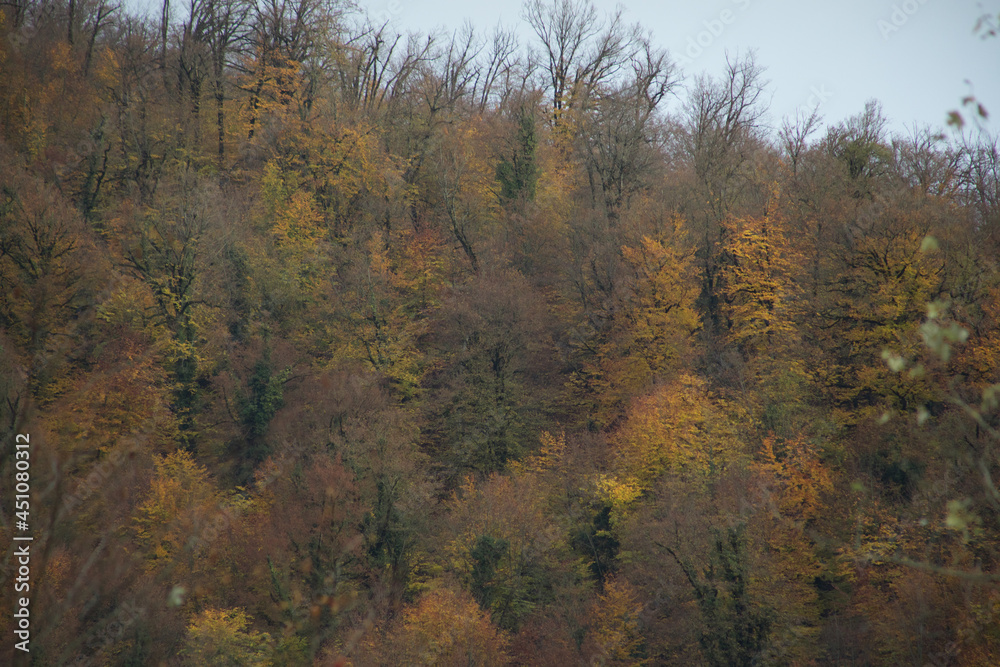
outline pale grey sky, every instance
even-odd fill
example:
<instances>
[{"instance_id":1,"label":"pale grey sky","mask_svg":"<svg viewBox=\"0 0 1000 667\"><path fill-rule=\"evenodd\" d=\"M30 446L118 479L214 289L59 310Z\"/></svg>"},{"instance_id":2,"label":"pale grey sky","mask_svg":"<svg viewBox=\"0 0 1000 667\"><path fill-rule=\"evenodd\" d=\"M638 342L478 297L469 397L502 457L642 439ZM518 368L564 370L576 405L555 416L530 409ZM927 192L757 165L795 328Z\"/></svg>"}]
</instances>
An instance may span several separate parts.
<instances>
[{"instance_id":1,"label":"pale grey sky","mask_svg":"<svg viewBox=\"0 0 1000 667\"><path fill-rule=\"evenodd\" d=\"M1000 38L982 39L972 33L977 18L988 10L995 17L1000 10L997 0L827 0L711 0L703 2L632 0L621 2L598 0L594 3L603 14L621 6L629 23L638 22L679 62L688 78L703 72L718 74L724 67L725 53L757 48L759 63L765 67L772 95L771 122L776 125L797 108L820 102L825 122L833 124L862 111L866 99L880 99L895 131L916 123L944 126L947 112L960 106L961 99L971 91L991 110L990 129L1000 130ZM373 0L365 5L373 13L385 12L400 31L458 28L468 18L479 29L488 30L498 22L517 27L523 41L535 39L529 26L521 20L521 4L462 0Z\"/></svg>"}]
</instances>

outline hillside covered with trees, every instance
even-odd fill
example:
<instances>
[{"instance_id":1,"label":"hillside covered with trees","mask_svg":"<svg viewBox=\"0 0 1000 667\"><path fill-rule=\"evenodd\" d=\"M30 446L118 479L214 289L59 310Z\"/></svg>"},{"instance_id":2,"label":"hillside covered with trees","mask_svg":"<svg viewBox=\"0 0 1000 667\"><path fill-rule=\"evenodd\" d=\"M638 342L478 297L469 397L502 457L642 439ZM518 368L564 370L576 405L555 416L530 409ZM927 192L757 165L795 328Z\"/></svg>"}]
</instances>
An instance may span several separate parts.
<instances>
[{"instance_id":1,"label":"hillside covered with trees","mask_svg":"<svg viewBox=\"0 0 1000 667\"><path fill-rule=\"evenodd\" d=\"M533 41L521 44L513 31L468 26L452 34L407 34L338 0L165 0L155 16L137 15L114 0L14 0L0 6L0 456L4 605L16 599L15 437L30 433L31 651L15 650L16 618L0 615L0 663L43 665L997 665L1000 657L1000 153L985 121L942 136L935 127L894 134L876 100L845 120L806 115L768 123L766 73L751 53L730 54L725 70L683 78L667 50L622 14L604 15L584 0L529 0L522 10Z\"/></svg>"}]
</instances>

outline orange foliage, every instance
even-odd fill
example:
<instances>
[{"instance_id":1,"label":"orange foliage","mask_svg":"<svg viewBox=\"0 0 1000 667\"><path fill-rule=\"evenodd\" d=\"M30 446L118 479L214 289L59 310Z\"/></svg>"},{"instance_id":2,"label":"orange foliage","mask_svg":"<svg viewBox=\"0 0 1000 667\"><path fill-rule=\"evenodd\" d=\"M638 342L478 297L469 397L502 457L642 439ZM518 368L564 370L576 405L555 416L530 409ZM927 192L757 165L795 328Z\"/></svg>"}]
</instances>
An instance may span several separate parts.
<instances>
[{"instance_id":1,"label":"orange foliage","mask_svg":"<svg viewBox=\"0 0 1000 667\"><path fill-rule=\"evenodd\" d=\"M371 643L365 648L376 653L381 664L420 664L456 667L467 665L490 667L511 664L508 652L509 640L505 633L493 625L487 616L467 593L454 591L445 587L439 587L426 593L413 605L403 611L401 622L395 624L378 644Z\"/></svg>"},{"instance_id":2,"label":"orange foliage","mask_svg":"<svg viewBox=\"0 0 1000 667\"><path fill-rule=\"evenodd\" d=\"M781 442L771 433L764 439L756 468L764 477L765 483L771 487L773 508L781 516L799 524L807 524L819 518L825 506L824 496L833 490L832 478L827 468L820 459L818 447L801 437Z\"/></svg>"}]
</instances>

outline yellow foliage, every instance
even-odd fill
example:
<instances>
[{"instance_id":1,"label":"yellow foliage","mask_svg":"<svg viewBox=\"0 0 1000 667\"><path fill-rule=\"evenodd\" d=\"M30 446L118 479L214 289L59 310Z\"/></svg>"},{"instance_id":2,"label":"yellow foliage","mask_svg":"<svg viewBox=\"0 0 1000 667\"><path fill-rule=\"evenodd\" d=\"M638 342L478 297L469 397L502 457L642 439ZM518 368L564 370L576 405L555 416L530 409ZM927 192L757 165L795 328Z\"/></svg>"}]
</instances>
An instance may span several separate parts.
<instances>
[{"instance_id":1,"label":"yellow foliage","mask_svg":"<svg viewBox=\"0 0 1000 667\"><path fill-rule=\"evenodd\" d=\"M462 665L489 667L509 664L508 639L504 632L492 624L487 616L469 595L441 586L425 594L412 606L404 610L402 623L392 630L381 644L380 664L429 665L447 667Z\"/></svg>"},{"instance_id":2,"label":"yellow foliage","mask_svg":"<svg viewBox=\"0 0 1000 667\"><path fill-rule=\"evenodd\" d=\"M729 340L748 353L768 351L775 353L795 330L792 308L796 287L792 279L793 250L786 236L784 221L778 210L775 195L764 216L729 219L722 224L726 238L723 249L730 261L722 269L722 292L727 305L724 311L729 321Z\"/></svg>"},{"instance_id":3,"label":"yellow foliage","mask_svg":"<svg viewBox=\"0 0 1000 667\"><path fill-rule=\"evenodd\" d=\"M241 108L241 117L246 135L251 136L262 126L265 120L272 119L278 122L294 120L294 112L299 110L306 94L306 83L300 63L286 57L275 49L258 48L255 52L244 57L240 65L240 70L246 73L241 77L240 86L251 93L247 103Z\"/></svg>"},{"instance_id":4,"label":"yellow foliage","mask_svg":"<svg viewBox=\"0 0 1000 667\"><path fill-rule=\"evenodd\" d=\"M612 524L618 524L623 517L624 512L630 508L634 502L640 498L646 489L638 484L635 480L627 477L623 478L602 474L596 479L597 492L600 498L611 505L612 509L611 520Z\"/></svg>"},{"instance_id":5,"label":"yellow foliage","mask_svg":"<svg viewBox=\"0 0 1000 667\"><path fill-rule=\"evenodd\" d=\"M188 626L185 647L182 652L188 664L211 666L242 666L265 667L273 664L269 657L271 637L266 633L259 633L246 630L251 619L242 609L206 609L195 617Z\"/></svg>"},{"instance_id":6,"label":"yellow foliage","mask_svg":"<svg viewBox=\"0 0 1000 667\"><path fill-rule=\"evenodd\" d=\"M273 245L271 256L259 257L259 284L272 295L271 301L287 307L308 302L318 289L320 268L323 261L322 243L326 235L322 216L312 195L301 189L298 176L294 171L283 170L276 160L272 160L265 167L261 180L260 220Z\"/></svg>"},{"instance_id":7,"label":"yellow foliage","mask_svg":"<svg viewBox=\"0 0 1000 667\"><path fill-rule=\"evenodd\" d=\"M382 234L378 231L368 241L364 261L357 275L339 291L345 313L335 324L335 345L339 344L337 355L368 363L372 369L385 375L405 397L412 397L418 389L422 375L421 354L417 347L417 341L425 326L424 322L409 314L405 297L412 283L394 268Z\"/></svg>"},{"instance_id":8,"label":"yellow foliage","mask_svg":"<svg viewBox=\"0 0 1000 667\"><path fill-rule=\"evenodd\" d=\"M684 231L679 229L672 240L672 246L644 236L640 248L622 247L623 258L635 272L636 280L625 319L632 332L629 348L632 353L630 357L641 360L649 374L662 373L684 358L689 346L688 338L699 326L699 319L694 307L696 288L691 278L691 258L677 248L683 243Z\"/></svg>"},{"instance_id":9,"label":"yellow foliage","mask_svg":"<svg viewBox=\"0 0 1000 667\"><path fill-rule=\"evenodd\" d=\"M96 317L111 328L123 327L152 339L158 338L166 333L163 327L157 325L149 314L155 310L156 305L148 284L124 276L109 297L97 306Z\"/></svg>"},{"instance_id":10,"label":"yellow foliage","mask_svg":"<svg viewBox=\"0 0 1000 667\"><path fill-rule=\"evenodd\" d=\"M734 427L723 412L723 404L709 394L705 381L696 376L682 372L674 381L658 387L652 394L634 401L622 426L612 437L616 452L615 471L620 483L648 490L660 475L667 471L705 481L710 480L745 456Z\"/></svg>"},{"instance_id":11,"label":"yellow foliage","mask_svg":"<svg viewBox=\"0 0 1000 667\"><path fill-rule=\"evenodd\" d=\"M512 462L512 468L515 472L541 474L555 469L561 462L566 451L565 435L564 431L557 435L553 435L544 430L540 436L540 450L538 454L528 457L522 462Z\"/></svg>"},{"instance_id":12,"label":"yellow foliage","mask_svg":"<svg viewBox=\"0 0 1000 667\"><path fill-rule=\"evenodd\" d=\"M844 260L845 264L831 292L830 304L820 313L826 323L815 330L820 336L819 345L831 358L815 367L815 374L841 404L873 406L868 413L883 409L878 404L887 399L897 408L908 409L929 399L926 377L893 371L881 360L884 352L907 359L919 358L923 349L919 329L929 303L937 296L944 270L942 253L921 251L926 235L926 225L912 213L886 215L858 234Z\"/></svg>"},{"instance_id":13,"label":"yellow foliage","mask_svg":"<svg viewBox=\"0 0 1000 667\"><path fill-rule=\"evenodd\" d=\"M674 219L674 233L668 243L644 236L639 247L622 247L622 255L632 271L632 283L624 298L607 311L608 328L599 335L593 360L587 363L575 382L588 394L597 397L598 404L592 418L601 426L613 423L632 396L642 392L655 380L669 378L682 367L692 348L692 335L701 326L695 307L697 292L690 255L682 251L685 234L680 219Z\"/></svg>"},{"instance_id":14,"label":"yellow foliage","mask_svg":"<svg viewBox=\"0 0 1000 667\"><path fill-rule=\"evenodd\" d=\"M128 436L158 434L161 439L168 441L176 426L169 409L168 381L160 365L160 359L152 350L138 344L134 339L123 337L102 350L107 357L85 381L77 380L73 387L59 403L59 409L52 414L52 426L66 446L86 456L95 454L99 451L106 455L112 451Z\"/></svg>"},{"instance_id":15,"label":"yellow foliage","mask_svg":"<svg viewBox=\"0 0 1000 667\"><path fill-rule=\"evenodd\" d=\"M214 506L218 506L218 496L204 467L196 463L190 454L182 449L166 456L156 458L155 473L145 500L139 507L133 520L137 539L146 550L150 568L173 563L179 556L191 540L197 538L199 521Z\"/></svg>"},{"instance_id":16,"label":"yellow foliage","mask_svg":"<svg viewBox=\"0 0 1000 667\"><path fill-rule=\"evenodd\" d=\"M818 448L801 437L782 441L770 434L764 441L758 462L752 467L761 474L764 486L763 491L770 506L770 512L761 517L759 540L764 550L760 586L774 598L776 612L779 616L771 651L788 661L805 663L815 658L820 608L815 581L823 572L823 564L817 556L813 542L806 530L807 524L820 518L827 509L824 496L834 491L830 473L820 458Z\"/></svg>"},{"instance_id":17,"label":"yellow foliage","mask_svg":"<svg viewBox=\"0 0 1000 667\"><path fill-rule=\"evenodd\" d=\"M447 126L441 130L441 141L435 173L437 203L443 224L455 239L475 270L478 261L476 255L498 219L500 210L500 201L493 160L483 141L482 132L474 121L460 126Z\"/></svg>"},{"instance_id":18,"label":"yellow foliage","mask_svg":"<svg viewBox=\"0 0 1000 667\"><path fill-rule=\"evenodd\" d=\"M442 141L448 148L444 179L445 186L458 191L462 207L486 219L494 219L500 210L497 188L495 166L489 152L484 149L484 140L483 131L473 122L459 126L448 126L443 131Z\"/></svg>"},{"instance_id":19,"label":"yellow foliage","mask_svg":"<svg viewBox=\"0 0 1000 667\"><path fill-rule=\"evenodd\" d=\"M981 391L997 380L997 369L1000 369L1000 286L994 286L987 290L981 303L982 314L977 326L966 326L971 332L967 343L957 348L952 372L957 376L965 376L970 384Z\"/></svg>"},{"instance_id":20,"label":"yellow foliage","mask_svg":"<svg viewBox=\"0 0 1000 667\"><path fill-rule=\"evenodd\" d=\"M300 189L309 193L332 239L348 243L356 229L366 229L387 223L382 205L405 206L410 195L402 177L401 160L385 152L379 132L373 127L365 124L351 125L316 123L303 127L297 132L287 132L281 139L281 170L290 190Z\"/></svg>"},{"instance_id":21,"label":"yellow foliage","mask_svg":"<svg viewBox=\"0 0 1000 667\"><path fill-rule=\"evenodd\" d=\"M566 155L561 149L546 142L540 142L538 147L539 171L535 201L542 214L538 218L546 224L552 226L556 234L562 234L567 230L574 210L574 191L585 183L586 177L578 163L566 159Z\"/></svg>"},{"instance_id":22,"label":"yellow foliage","mask_svg":"<svg viewBox=\"0 0 1000 667\"><path fill-rule=\"evenodd\" d=\"M382 151L380 139L372 128L356 128L348 127L329 134L320 132L315 138L319 144L310 157L309 171L313 174L315 188L318 198L330 220L335 235L340 236L356 225L363 212L363 203L369 199L387 199L392 195L402 194L389 191L402 186L400 166Z\"/></svg>"},{"instance_id":23,"label":"yellow foliage","mask_svg":"<svg viewBox=\"0 0 1000 667\"><path fill-rule=\"evenodd\" d=\"M776 510L783 516L797 522L809 522L818 518L824 506L822 495L832 491L833 485L830 473L820 459L817 447L801 437L779 443L772 433L764 439L757 469L762 472L774 491L772 498Z\"/></svg>"},{"instance_id":24,"label":"yellow foliage","mask_svg":"<svg viewBox=\"0 0 1000 667\"><path fill-rule=\"evenodd\" d=\"M648 664L649 660L640 657L644 640L639 630L638 617L642 609L635 591L626 580L612 578L605 583L604 592L598 596L598 602L591 613L591 621L596 643L600 648L607 664L633 667Z\"/></svg>"},{"instance_id":25,"label":"yellow foliage","mask_svg":"<svg viewBox=\"0 0 1000 667\"><path fill-rule=\"evenodd\" d=\"M322 236L321 217L310 195L297 190L290 198L285 209L275 223L271 231L277 238L280 245L300 245L308 249Z\"/></svg>"},{"instance_id":26,"label":"yellow foliage","mask_svg":"<svg viewBox=\"0 0 1000 667\"><path fill-rule=\"evenodd\" d=\"M294 180L288 182L277 163L272 160L266 165L261 181L261 189L267 217L270 223L270 230L278 245L303 252L313 248L317 240L323 235L322 218L316 207L314 200L309 194L297 188Z\"/></svg>"}]
</instances>

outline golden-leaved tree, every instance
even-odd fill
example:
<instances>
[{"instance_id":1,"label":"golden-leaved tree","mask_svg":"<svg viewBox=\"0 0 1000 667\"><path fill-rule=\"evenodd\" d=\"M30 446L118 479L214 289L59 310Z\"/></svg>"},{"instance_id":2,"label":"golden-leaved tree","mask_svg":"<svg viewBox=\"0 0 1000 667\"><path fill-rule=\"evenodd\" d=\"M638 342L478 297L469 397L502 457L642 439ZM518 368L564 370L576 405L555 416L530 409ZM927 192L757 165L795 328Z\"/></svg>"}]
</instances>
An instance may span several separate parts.
<instances>
[{"instance_id":1,"label":"golden-leaved tree","mask_svg":"<svg viewBox=\"0 0 1000 667\"><path fill-rule=\"evenodd\" d=\"M905 201L890 209L891 202L871 206L860 214L857 224L845 231L844 245L837 249L838 274L829 281L826 297L817 308L820 319L815 329L816 341L827 353L826 363L816 365L817 378L837 403L864 411L888 398L888 407L907 410L929 399L925 378L917 374L896 374L882 362L884 351L889 350L900 356L911 358L921 355L920 322L928 304L940 294L944 280L944 257L927 238L931 229L924 210L911 208Z\"/></svg>"},{"instance_id":2,"label":"golden-leaved tree","mask_svg":"<svg viewBox=\"0 0 1000 667\"><path fill-rule=\"evenodd\" d=\"M403 611L402 618L390 626L384 636L362 647L364 657L380 664L390 663L448 665L469 664L493 667L510 664L508 650L510 641L506 633L491 623L487 613L480 608L468 593L454 591L444 586L426 593Z\"/></svg>"},{"instance_id":3,"label":"golden-leaved tree","mask_svg":"<svg viewBox=\"0 0 1000 667\"><path fill-rule=\"evenodd\" d=\"M621 512L635 499L653 487L658 478L668 472L700 488L704 488L726 471L746 461L746 451L728 414L729 407L725 401L712 394L704 380L688 373L682 373L671 382L658 386L651 394L637 399L631 405L619 429L612 434L611 440L615 447L613 474L604 478L601 484L616 511Z\"/></svg>"},{"instance_id":4,"label":"golden-leaved tree","mask_svg":"<svg viewBox=\"0 0 1000 667\"><path fill-rule=\"evenodd\" d=\"M674 220L675 227L672 234L662 241L646 236L637 247L624 246L621 250L628 272L625 290L619 300L608 305L601 315L606 327L584 347L585 360L574 381L577 386L596 400L590 419L603 426L613 423L621 414L630 397L647 390L655 381L669 381L684 366L695 347L693 337L700 324L695 308L697 289L692 270L692 256L685 248L685 236L681 221Z\"/></svg>"},{"instance_id":5,"label":"golden-leaved tree","mask_svg":"<svg viewBox=\"0 0 1000 667\"><path fill-rule=\"evenodd\" d=\"M764 354L779 355L787 351L795 329L794 315L796 288L793 278L795 259L775 190L764 215L738 218L727 218L723 223L724 235L723 252L728 260L721 269L721 281L725 316L728 326L727 339L746 355Z\"/></svg>"}]
</instances>

